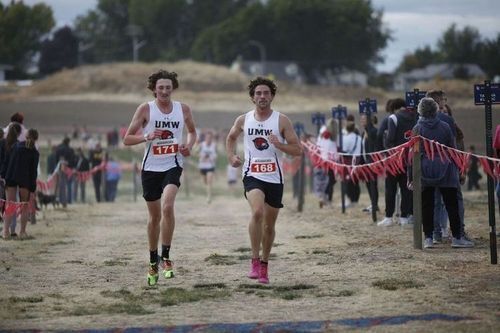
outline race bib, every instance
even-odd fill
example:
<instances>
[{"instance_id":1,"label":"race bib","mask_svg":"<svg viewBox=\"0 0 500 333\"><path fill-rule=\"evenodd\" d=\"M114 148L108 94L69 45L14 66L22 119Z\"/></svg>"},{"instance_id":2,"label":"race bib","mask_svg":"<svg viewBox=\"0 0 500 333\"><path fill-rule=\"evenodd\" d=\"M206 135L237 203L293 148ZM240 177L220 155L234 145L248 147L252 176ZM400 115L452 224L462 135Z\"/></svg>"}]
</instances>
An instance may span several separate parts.
<instances>
[{"instance_id":1,"label":"race bib","mask_svg":"<svg viewBox=\"0 0 500 333\"><path fill-rule=\"evenodd\" d=\"M266 174L275 173L277 170L276 161L272 158L255 158L251 160L250 169L252 173Z\"/></svg>"},{"instance_id":2,"label":"race bib","mask_svg":"<svg viewBox=\"0 0 500 333\"><path fill-rule=\"evenodd\" d=\"M177 154L179 146L179 145L176 139L172 139L160 140L154 143L152 147L153 155L173 155Z\"/></svg>"}]
</instances>

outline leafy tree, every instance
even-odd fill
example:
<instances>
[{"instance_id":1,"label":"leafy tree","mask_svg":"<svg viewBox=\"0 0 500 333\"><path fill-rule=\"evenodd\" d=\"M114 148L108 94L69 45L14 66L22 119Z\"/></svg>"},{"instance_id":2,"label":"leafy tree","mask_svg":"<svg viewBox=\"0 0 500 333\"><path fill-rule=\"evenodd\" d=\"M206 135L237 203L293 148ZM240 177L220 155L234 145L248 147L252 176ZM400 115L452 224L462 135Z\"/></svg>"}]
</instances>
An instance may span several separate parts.
<instances>
[{"instance_id":1,"label":"leafy tree","mask_svg":"<svg viewBox=\"0 0 500 333\"><path fill-rule=\"evenodd\" d=\"M487 73L490 78L492 78L497 75L500 75L500 32L495 39L489 40L484 41L480 57L479 64L483 70Z\"/></svg>"},{"instance_id":2,"label":"leafy tree","mask_svg":"<svg viewBox=\"0 0 500 333\"><path fill-rule=\"evenodd\" d=\"M481 37L477 29L467 25L462 31L456 29L456 25L452 24L444 33L440 40L438 42L438 49L442 54L444 59L448 62L463 64L468 63L475 63L480 52L482 42Z\"/></svg>"},{"instance_id":3,"label":"leafy tree","mask_svg":"<svg viewBox=\"0 0 500 333\"><path fill-rule=\"evenodd\" d=\"M437 51L433 51L428 45L423 48L417 48L413 53L409 53L404 56L402 61L396 70L399 72L407 72L417 68L421 68L434 63L439 62L442 58L441 54Z\"/></svg>"},{"instance_id":4,"label":"leafy tree","mask_svg":"<svg viewBox=\"0 0 500 333\"><path fill-rule=\"evenodd\" d=\"M346 67L365 71L373 69L373 65L381 60L377 52L386 45L390 36L388 31L383 30L381 21L382 13L373 10L369 1L361 0L311 0L307 1L297 0L270 0L264 3L256 2L239 11L236 15L200 33L193 44L192 55L195 59L205 60L209 54L212 61L222 64L228 64L239 54L248 55L251 49L248 44L249 40L257 40L265 46L268 58L274 60L292 60L297 62L310 73L328 68Z\"/></svg>"},{"instance_id":5,"label":"leafy tree","mask_svg":"<svg viewBox=\"0 0 500 333\"><path fill-rule=\"evenodd\" d=\"M78 40L70 27L66 26L55 31L52 39L47 39L42 42L38 67L41 74L50 74L65 68L73 68L77 66L78 62Z\"/></svg>"},{"instance_id":6,"label":"leafy tree","mask_svg":"<svg viewBox=\"0 0 500 333\"><path fill-rule=\"evenodd\" d=\"M14 76L22 77L24 72L34 55L40 48L40 40L43 35L48 33L53 28L55 23L53 17L52 9L48 6L42 3L37 4L31 7L24 4L22 1L18 2L11 1L6 7L0 3L0 63L9 64L14 66Z\"/></svg>"},{"instance_id":7,"label":"leafy tree","mask_svg":"<svg viewBox=\"0 0 500 333\"><path fill-rule=\"evenodd\" d=\"M75 33L83 44L91 47L83 56L84 62L98 63L102 62L130 60L132 53L132 45L130 37L126 33L129 22L129 0L98 0L97 9L91 10L85 15L77 17L75 24Z\"/></svg>"}]
</instances>

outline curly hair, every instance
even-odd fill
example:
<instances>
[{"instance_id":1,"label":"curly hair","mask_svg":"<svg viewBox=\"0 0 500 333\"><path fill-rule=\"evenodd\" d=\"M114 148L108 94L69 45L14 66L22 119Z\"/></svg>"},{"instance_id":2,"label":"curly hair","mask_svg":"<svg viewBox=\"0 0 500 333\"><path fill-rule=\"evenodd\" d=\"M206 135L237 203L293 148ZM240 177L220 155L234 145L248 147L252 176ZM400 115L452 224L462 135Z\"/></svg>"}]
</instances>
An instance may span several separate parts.
<instances>
[{"instance_id":1,"label":"curly hair","mask_svg":"<svg viewBox=\"0 0 500 333\"><path fill-rule=\"evenodd\" d=\"M260 85L265 85L269 87L271 91L271 96L275 96L277 89L275 82L269 79L262 77L258 77L253 80L251 80L248 86L249 93L250 97L253 97L255 92L255 88Z\"/></svg>"},{"instance_id":2,"label":"curly hair","mask_svg":"<svg viewBox=\"0 0 500 333\"><path fill-rule=\"evenodd\" d=\"M156 84L158 80L163 79L169 79L172 81L172 85L174 90L178 88L179 87L179 83L177 79L177 73L173 72L169 72L165 70L159 70L159 71L152 74L148 77L148 83L147 88L152 91L156 88ZM155 96L156 98L156 93Z\"/></svg>"}]
</instances>

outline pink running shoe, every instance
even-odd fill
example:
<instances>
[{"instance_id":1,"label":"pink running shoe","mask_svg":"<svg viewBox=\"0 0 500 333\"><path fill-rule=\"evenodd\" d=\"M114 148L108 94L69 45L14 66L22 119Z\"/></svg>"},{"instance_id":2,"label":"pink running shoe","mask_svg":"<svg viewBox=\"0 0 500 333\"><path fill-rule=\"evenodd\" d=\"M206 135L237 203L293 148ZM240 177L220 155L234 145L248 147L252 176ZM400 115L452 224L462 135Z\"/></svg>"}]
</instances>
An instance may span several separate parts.
<instances>
[{"instance_id":1,"label":"pink running shoe","mask_svg":"<svg viewBox=\"0 0 500 333\"><path fill-rule=\"evenodd\" d=\"M248 278L255 279L259 278L260 260L259 258L252 258L251 263L251 269L249 273L248 274Z\"/></svg>"},{"instance_id":2,"label":"pink running shoe","mask_svg":"<svg viewBox=\"0 0 500 333\"><path fill-rule=\"evenodd\" d=\"M266 263L262 263L261 261L260 265L260 269L258 282L264 284L269 284L268 271L268 264Z\"/></svg>"}]
</instances>

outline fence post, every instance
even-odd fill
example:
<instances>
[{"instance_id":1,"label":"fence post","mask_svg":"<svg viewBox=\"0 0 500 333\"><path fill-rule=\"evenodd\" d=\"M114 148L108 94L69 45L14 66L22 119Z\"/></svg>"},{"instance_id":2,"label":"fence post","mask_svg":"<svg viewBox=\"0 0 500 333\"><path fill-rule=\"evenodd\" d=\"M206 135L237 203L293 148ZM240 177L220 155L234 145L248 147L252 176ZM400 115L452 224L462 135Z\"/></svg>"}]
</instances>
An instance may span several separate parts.
<instances>
[{"instance_id":1,"label":"fence post","mask_svg":"<svg viewBox=\"0 0 500 333\"><path fill-rule=\"evenodd\" d=\"M418 138L413 146L413 162L412 166L413 182L413 206L414 226L413 230L414 248L418 249L422 249L422 198L421 175L421 166L420 143L420 138L416 137Z\"/></svg>"}]
</instances>

